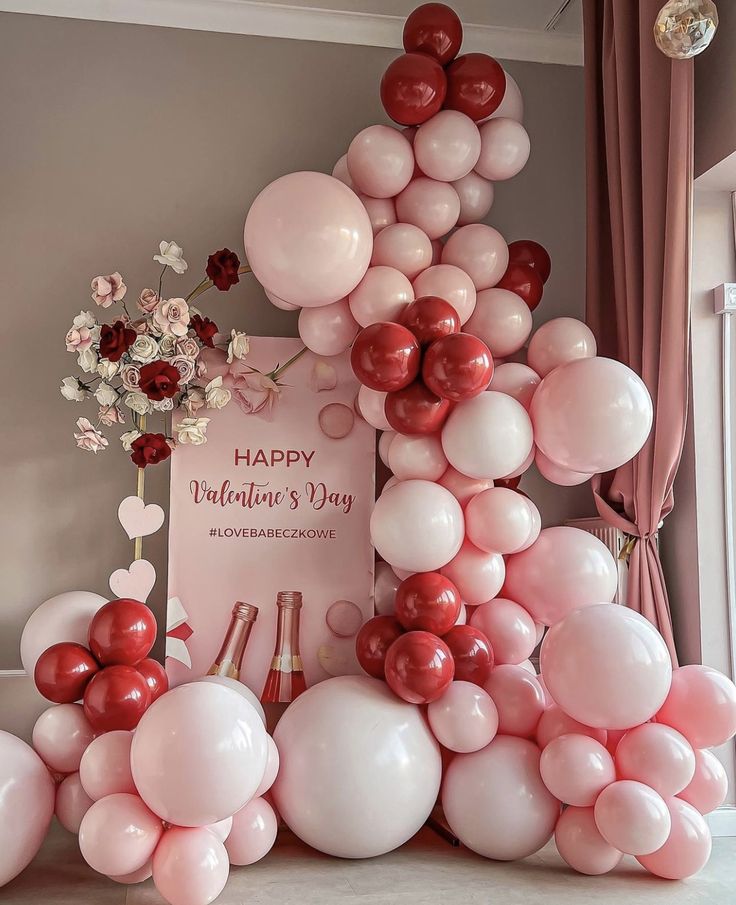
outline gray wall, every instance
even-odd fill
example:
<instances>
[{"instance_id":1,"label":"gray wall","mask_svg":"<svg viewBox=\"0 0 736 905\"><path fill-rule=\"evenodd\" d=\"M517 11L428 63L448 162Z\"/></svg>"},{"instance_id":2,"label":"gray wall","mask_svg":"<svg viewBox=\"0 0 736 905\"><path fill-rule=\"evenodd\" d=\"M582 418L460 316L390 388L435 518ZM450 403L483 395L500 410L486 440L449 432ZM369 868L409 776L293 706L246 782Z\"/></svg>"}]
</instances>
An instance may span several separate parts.
<instances>
[{"instance_id":1,"label":"gray wall","mask_svg":"<svg viewBox=\"0 0 736 905\"><path fill-rule=\"evenodd\" d=\"M734 101L736 78L736 62L732 50L736 36L736 5L732 2L718 3L719 26L711 45L695 62L695 176L701 175L733 152L736 147L736 105Z\"/></svg>"}]
</instances>

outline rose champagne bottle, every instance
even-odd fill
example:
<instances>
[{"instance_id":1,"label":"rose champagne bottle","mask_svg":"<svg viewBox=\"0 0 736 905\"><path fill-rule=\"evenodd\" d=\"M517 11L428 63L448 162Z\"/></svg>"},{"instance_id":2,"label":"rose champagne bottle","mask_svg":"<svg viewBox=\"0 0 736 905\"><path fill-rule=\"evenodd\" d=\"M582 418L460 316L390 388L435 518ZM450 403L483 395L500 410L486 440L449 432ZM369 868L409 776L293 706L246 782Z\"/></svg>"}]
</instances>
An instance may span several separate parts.
<instances>
[{"instance_id":1,"label":"rose champagne bottle","mask_svg":"<svg viewBox=\"0 0 736 905\"><path fill-rule=\"evenodd\" d=\"M232 611L232 617L220 650L213 664L209 670L207 675L218 675L238 680L247 643L258 614L258 607L249 603L237 602Z\"/></svg>"},{"instance_id":2,"label":"rose champagne bottle","mask_svg":"<svg viewBox=\"0 0 736 905\"><path fill-rule=\"evenodd\" d=\"M262 703L290 703L306 689L302 662L299 649L299 622L302 603L302 593L297 591L279 591L277 597L278 620L276 641L274 654L261 699Z\"/></svg>"}]
</instances>

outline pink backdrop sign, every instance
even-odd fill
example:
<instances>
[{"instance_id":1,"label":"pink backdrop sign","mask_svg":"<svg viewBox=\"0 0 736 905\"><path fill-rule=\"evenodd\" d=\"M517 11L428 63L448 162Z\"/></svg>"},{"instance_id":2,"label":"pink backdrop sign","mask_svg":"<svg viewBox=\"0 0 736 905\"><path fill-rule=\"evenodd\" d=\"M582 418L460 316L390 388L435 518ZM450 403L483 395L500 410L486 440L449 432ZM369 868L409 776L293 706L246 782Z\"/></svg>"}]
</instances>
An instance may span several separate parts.
<instances>
[{"instance_id":1,"label":"pink backdrop sign","mask_svg":"<svg viewBox=\"0 0 736 905\"><path fill-rule=\"evenodd\" d=\"M204 674L216 657L236 600L255 604L260 609L246 651L241 679L260 696L272 657L276 635L276 594L282 590L302 591L301 648L307 686L337 674L360 672L353 651L356 626L373 615L373 554L369 538L369 519L374 497L375 431L353 413L353 403L358 388L346 355L321 360L308 351L281 376L283 387L271 412L252 413L235 398L221 411L202 410L197 414L211 416L205 446L180 446L172 458L169 542L167 673L174 685ZM302 346L297 339L254 337L245 363L265 374L291 358Z\"/></svg>"}]
</instances>

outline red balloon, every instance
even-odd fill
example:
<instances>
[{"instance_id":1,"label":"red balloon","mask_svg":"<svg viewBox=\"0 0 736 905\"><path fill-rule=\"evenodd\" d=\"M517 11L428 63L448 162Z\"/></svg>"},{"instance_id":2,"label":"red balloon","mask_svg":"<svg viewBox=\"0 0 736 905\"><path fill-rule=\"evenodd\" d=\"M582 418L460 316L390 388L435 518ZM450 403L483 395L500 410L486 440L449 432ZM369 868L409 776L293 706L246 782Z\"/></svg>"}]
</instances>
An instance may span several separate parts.
<instances>
[{"instance_id":1,"label":"red balloon","mask_svg":"<svg viewBox=\"0 0 736 905\"><path fill-rule=\"evenodd\" d=\"M441 337L460 332L460 320L456 310L450 303L436 296L426 296L415 300L405 307L401 315L401 323L411 331L423 348Z\"/></svg>"},{"instance_id":2,"label":"red balloon","mask_svg":"<svg viewBox=\"0 0 736 905\"><path fill-rule=\"evenodd\" d=\"M450 400L440 398L427 388L421 378L400 391L389 393L385 401L384 409L387 420L393 429L404 434L432 434L440 430L451 410Z\"/></svg>"},{"instance_id":3,"label":"red balloon","mask_svg":"<svg viewBox=\"0 0 736 905\"><path fill-rule=\"evenodd\" d=\"M543 292L543 281L536 267L524 264L510 263L505 273L495 288L506 289L515 293L521 297L532 312L541 300Z\"/></svg>"},{"instance_id":4,"label":"red balloon","mask_svg":"<svg viewBox=\"0 0 736 905\"><path fill-rule=\"evenodd\" d=\"M406 51L423 53L433 57L443 66L453 60L461 47L463 34L461 21L452 8L440 3L426 3L413 10L406 20L403 31L403 46Z\"/></svg>"},{"instance_id":5,"label":"red balloon","mask_svg":"<svg viewBox=\"0 0 736 905\"><path fill-rule=\"evenodd\" d=\"M460 613L462 602L459 592L453 583L444 576L436 572L415 573L405 579L398 587L395 600L395 608L396 618L406 630L422 630L441 637L454 626Z\"/></svg>"},{"instance_id":6,"label":"red balloon","mask_svg":"<svg viewBox=\"0 0 736 905\"><path fill-rule=\"evenodd\" d=\"M139 671L146 681L151 694L151 703L167 691L169 687L169 682L168 677L164 668L159 662L151 658L146 658L136 665L136 669Z\"/></svg>"},{"instance_id":7,"label":"red balloon","mask_svg":"<svg viewBox=\"0 0 736 905\"><path fill-rule=\"evenodd\" d=\"M50 647L41 654L34 669L34 681L39 692L47 699L58 704L75 702L81 699L87 684L100 667L98 663L87 648L80 644L71 642L61 642Z\"/></svg>"},{"instance_id":8,"label":"red balloon","mask_svg":"<svg viewBox=\"0 0 736 905\"><path fill-rule=\"evenodd\" d=\"M390 322L380 322L368 326L361 330L354 342L351 353L351 365L356 376L362 384L374 390L386 392L399 390L409 385L415 378L419 372L421 357L419 345L413 334L404 326Z\"/></svg>"},{"instance_id":9,"label":"red balloon","mask_svg":"<svg viewBox=\"0 0 736 905\"><path fill-rule=\"evenodd\" d=\"M471 334L463 333L455 333L437 340L429 346L425 354L422 367L422 377L426 386L438 396L456 402L466 400L478 395L487 389L493 375L494 366L490 350L481 339Z\"/></svg>"},{"instance_id":10,"label":"red balloon","mask_svg":"<svg viewBox=\"0 0 736 905\"><path fill-rule=\"evenodd\" d=\"M503 99L506 88L506 78L503 68L495 59L484 53L469 53L456 58L446 69L447 91L444 107L462 112L477 122L489 117L498 107Z\"/></svg>"},{"instance_id":11,"label":"red balloon","mask_svg":"<svg viewBox=\"0 0 736 905\"><path fill-rule=\"evenodd\" d=\"M104 732L116 730L132 730L137 726L143 714L151 702L151 693L146 679L135 667L124 665L113 665L103 669L94 676L87 686L83 701L84 714L96 732Z\"/></svg>"},{"instance_id":12,"label":"red balloon","mask_svg":"<svg viewBox=\"0 0 736 905\"><path fill-rule=\"evenodd\" d=\"M450 650L455 661L455 676L457 680L467 681L482 686L490 674L494 664L494 656L490 643L485 635L475 628L469 625L456 625L444 636L444 640Z\"/></svg>"},{"instance_id":13,"label":"red balloon","mask_svg":"<svg viewBox=\"0 0 736 905\"><path fill-rule=\"evenodd\" d=\"M384 679L384 667L387 651L394 641L403 634L403 629L394 617L387 615L380 615L372 618L363 625L356 636L356 655L360 665L366 673L375 678Z\"/></svg>"},{"instance_id":14,"label":"red balloon","mask_svg":"<svg viewBox=\"0 0 736 905\"><path fill-rule=\"evenodd\" d=\"M446 642L427 631L412 631L403 635L392 644L387 653L385 663L385 674L388 685L397 696L410 703L419 704L426 704L440 697L452 681L455 670L452 656Z\"/></svg>"},{"instance_id":15,"label":"red balloon","mask_svg":"<svg viewBox=\"0 0 736 905\"><path fill-rule=\"evenodd\" d=\"M547 282L551 272L551 259L546 249L540 244L532 240L518 240L509 244L509 263L526 265L535 269L541 278L543 283Z\"/></svg>"},{"instance_id":16,"label":"red balloon","mask_svg":"<svg viewBox=\"0 0 736 905\"><path fill-rule=\"evenodd\" d=\"M447 80L442 66L432 57L419 53L407 53L398 57L388 66L381 80L380 91L381 100L388 115L396 122L402 125L418 125L428 120L442 108L447 88Z\"/></svg>"},{"instance_id":17,"label":"red balloon","mask_svg":"<svg viewBox=\"0 0 736 905\"><path fill-rule=\"evenodd\" d=\"M156 638L156 622L152 611L142 602L128 598L110 601L97 612L90 623L88 639L90 649L101 665L105 666L116 665L134 666L148 655Z\"/></svg>"}]
</instances>

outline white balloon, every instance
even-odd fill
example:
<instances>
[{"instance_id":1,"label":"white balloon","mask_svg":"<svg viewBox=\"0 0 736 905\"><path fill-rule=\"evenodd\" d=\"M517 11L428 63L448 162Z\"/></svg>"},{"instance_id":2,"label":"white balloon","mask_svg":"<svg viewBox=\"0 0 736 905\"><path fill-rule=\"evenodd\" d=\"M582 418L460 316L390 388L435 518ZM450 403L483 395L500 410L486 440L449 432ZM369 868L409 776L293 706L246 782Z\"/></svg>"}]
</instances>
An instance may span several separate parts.
<instances>
[{"instance_id":1,"label":"white balloon","mask_svg":"<svg viewBox=\"0 0 736 905\"><path fill-rule=\"evenodd\" d=\"M530 341L527 354L528 363L541 377L545 377L550 371L561 365L577 359L595 357L597 350L597 346L594 334L586 324L576 318L560 317L546 322L536 330Z\"/></svg>"},{"instance_id":2,"label":"white balloon","mask_svg":"<svg viewBox=\"0 0 736 905\"><path fill-rule=\"evenodd\" d=\"M475 169L484 178L495 181L506 180L518 174L526 164L530 153L530 140L525 128L517 121L507 118L492 118L480 126L481 150Z\"/></svg>"},{"instance_id":3,"label":"white balloon","mask_svg":"<svg viewBox=\"0 0 736 905\"><path fill-rule=\"evenodd\" d=\"M395 595L401 580L387 562L377 562L375 568L374 591L374 603L376 615L394 615Z\"/></svg>"},{"instance_id":4,"label":"white balloon","mask_svg":"<svg viewBox=\"0 0 736 905\"><path fill-rule=\"evenodd\" d=\"M358 412L365 421L377 430L390 431L391 427L385 415L384 407L387 394L384 392L377 391L365 386L361 385L358 393L357 402Z\"/></svg>"},{"instance_id":5,"label":"white balloon","mask_svg":"<svg viewBox=\"0 0 736 905\"><path fill-rule=\"evenodd\" d=\"M466 331L475 335L482 339L495 357L503 357L513 354L523 347L532 330L532 314L525 302L516 293L500 288L490 288L478 293L474 312L466 325Z\"/></svg>"},{"instance_id":6,"label":"white balloon","mask_svg":"<svg viewBox=\"0 0 736 905\"><path fill-rule=\"evenodd\" d=\"M388 466L399 480L416 479L421 479L429 481L437 481L444 473L447 468L447 460L442 449L441 441L438 435L410 435L396 434L391 444L388 454Z\"/></svg>"}]
</instances>

